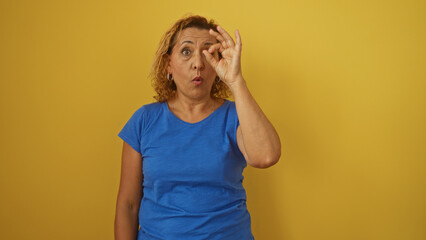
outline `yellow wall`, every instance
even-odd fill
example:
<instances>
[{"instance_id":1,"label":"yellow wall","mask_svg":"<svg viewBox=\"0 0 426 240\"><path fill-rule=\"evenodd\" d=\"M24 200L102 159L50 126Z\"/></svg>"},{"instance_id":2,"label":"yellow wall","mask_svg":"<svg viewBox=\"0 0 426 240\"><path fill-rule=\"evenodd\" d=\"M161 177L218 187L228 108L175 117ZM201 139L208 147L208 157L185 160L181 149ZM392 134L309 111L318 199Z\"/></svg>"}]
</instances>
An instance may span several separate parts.
<instances>
[{"instance_id":1,"label":"yellow wall","mask_svg":"<svg viewBox=\"0 0 426 240\"><path fill-rule=\"evenodd\" d=\"M279 163L270 169L256 169L248 166L244 173L253 232L257 240L360 240L426 240L426 123L426 2L418 0L392 1L315 1L168 1L12 1L0 0L0 46L1 166L0 230L2 239L113 239L113 225L120 172L122 140L116 135L134 111L142 105L153 101L154 93L147 77L152 58L161 35L177 19L189 12L215 19L230 33L239 28L243 40L242 71L252 93L280 134L283 152Z\"/></svg>"}]
</instances>

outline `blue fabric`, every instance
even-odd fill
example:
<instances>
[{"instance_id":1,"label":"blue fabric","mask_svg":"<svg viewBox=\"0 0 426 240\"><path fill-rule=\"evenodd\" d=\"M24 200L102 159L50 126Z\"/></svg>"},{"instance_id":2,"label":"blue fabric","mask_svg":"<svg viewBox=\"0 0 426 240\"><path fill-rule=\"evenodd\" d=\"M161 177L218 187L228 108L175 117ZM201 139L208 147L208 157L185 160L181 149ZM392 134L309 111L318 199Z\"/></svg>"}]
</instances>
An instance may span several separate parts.
<instances>
[{"instance_id":1,"label":"blue fabric","mask_svg":"<svg viewBox=\"0 0 426 240\"><path fill-rule=\"evenodd\" d=\"M138 233L138 240L250 240L254 239L251 230L251 218L246 205L246 192L243 186L243 171L247 164L237 145L236 132L239 123L234 101L225 100L225 102L206 118L196 123L189 123L180 119L170 111L166 102L162 103L157 102L144 105L135 111L118 135L143 156L143 193L139 213L139 223L141 227Z\"/></svg>"}]
</instances>

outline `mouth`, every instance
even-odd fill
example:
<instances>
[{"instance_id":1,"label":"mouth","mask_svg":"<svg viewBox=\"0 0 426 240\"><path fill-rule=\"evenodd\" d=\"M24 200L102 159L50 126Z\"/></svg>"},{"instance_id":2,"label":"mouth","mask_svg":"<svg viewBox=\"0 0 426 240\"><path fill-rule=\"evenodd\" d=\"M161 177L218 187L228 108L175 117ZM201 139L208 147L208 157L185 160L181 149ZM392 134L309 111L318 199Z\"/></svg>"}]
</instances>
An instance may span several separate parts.
<instances>
[{"instance_id":1,"label":"mouth","mask_svg":"<svg viewBox=\"0 0 426 240\"><path fill-rule=\"evenodd\" d=\"M200 85L203 81L204 79L200 76L198 76L193 79L193 83L196 85Z\"/></svg>"}]
</instances>

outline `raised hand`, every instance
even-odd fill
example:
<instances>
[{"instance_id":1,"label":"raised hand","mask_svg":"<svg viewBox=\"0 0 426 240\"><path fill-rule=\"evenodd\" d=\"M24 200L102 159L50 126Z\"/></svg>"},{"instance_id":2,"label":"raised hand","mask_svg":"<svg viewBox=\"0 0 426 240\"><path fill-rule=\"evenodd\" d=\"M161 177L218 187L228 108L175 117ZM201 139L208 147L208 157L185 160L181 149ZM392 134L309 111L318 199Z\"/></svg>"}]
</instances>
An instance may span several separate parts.
<instances>
[{"instance_id":1,"label":"raised hand","mask_svg":"<svg viewBox=\"0 0 426 240\"><path fill-rule=\"evenodd\" d=\"M241 55L242 43L240 35L238 30L235 30L236 42L235 44L234 41L228 33L222 28L218 25L217 30L220 32L218 33L211 29L209 31L210 34L216 37L220 42L213 45L208 50L204 50L203 53L205 55L208 62L215 70L220 79L230 86L241 80L242 80L241 65ZM217 50L222 54L222 59L218 60L214 58L212 53Z\"/></svg>"}]
</instances>

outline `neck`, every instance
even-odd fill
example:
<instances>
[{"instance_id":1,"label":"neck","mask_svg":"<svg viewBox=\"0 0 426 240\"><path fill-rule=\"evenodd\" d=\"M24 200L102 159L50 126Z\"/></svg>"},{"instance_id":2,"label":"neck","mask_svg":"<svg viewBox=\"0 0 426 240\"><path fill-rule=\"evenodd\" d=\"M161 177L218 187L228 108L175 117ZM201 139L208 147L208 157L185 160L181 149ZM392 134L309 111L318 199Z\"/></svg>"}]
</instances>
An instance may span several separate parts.
<instances>
[{"instance_id":1,"label":"neck","mask_svg":"<svg viewBox=\"0 0 426 240\"><path fill-rule=\"evenodd\" d=\"M193 99L183 98L178 95L175 95L169 102L171 106L174 111L182 111L188 113L195 113L212 112L214 111L216 103L215 97L213 97L209 96L208 98L200 99Z\"/></svg>"}]
</instances>

